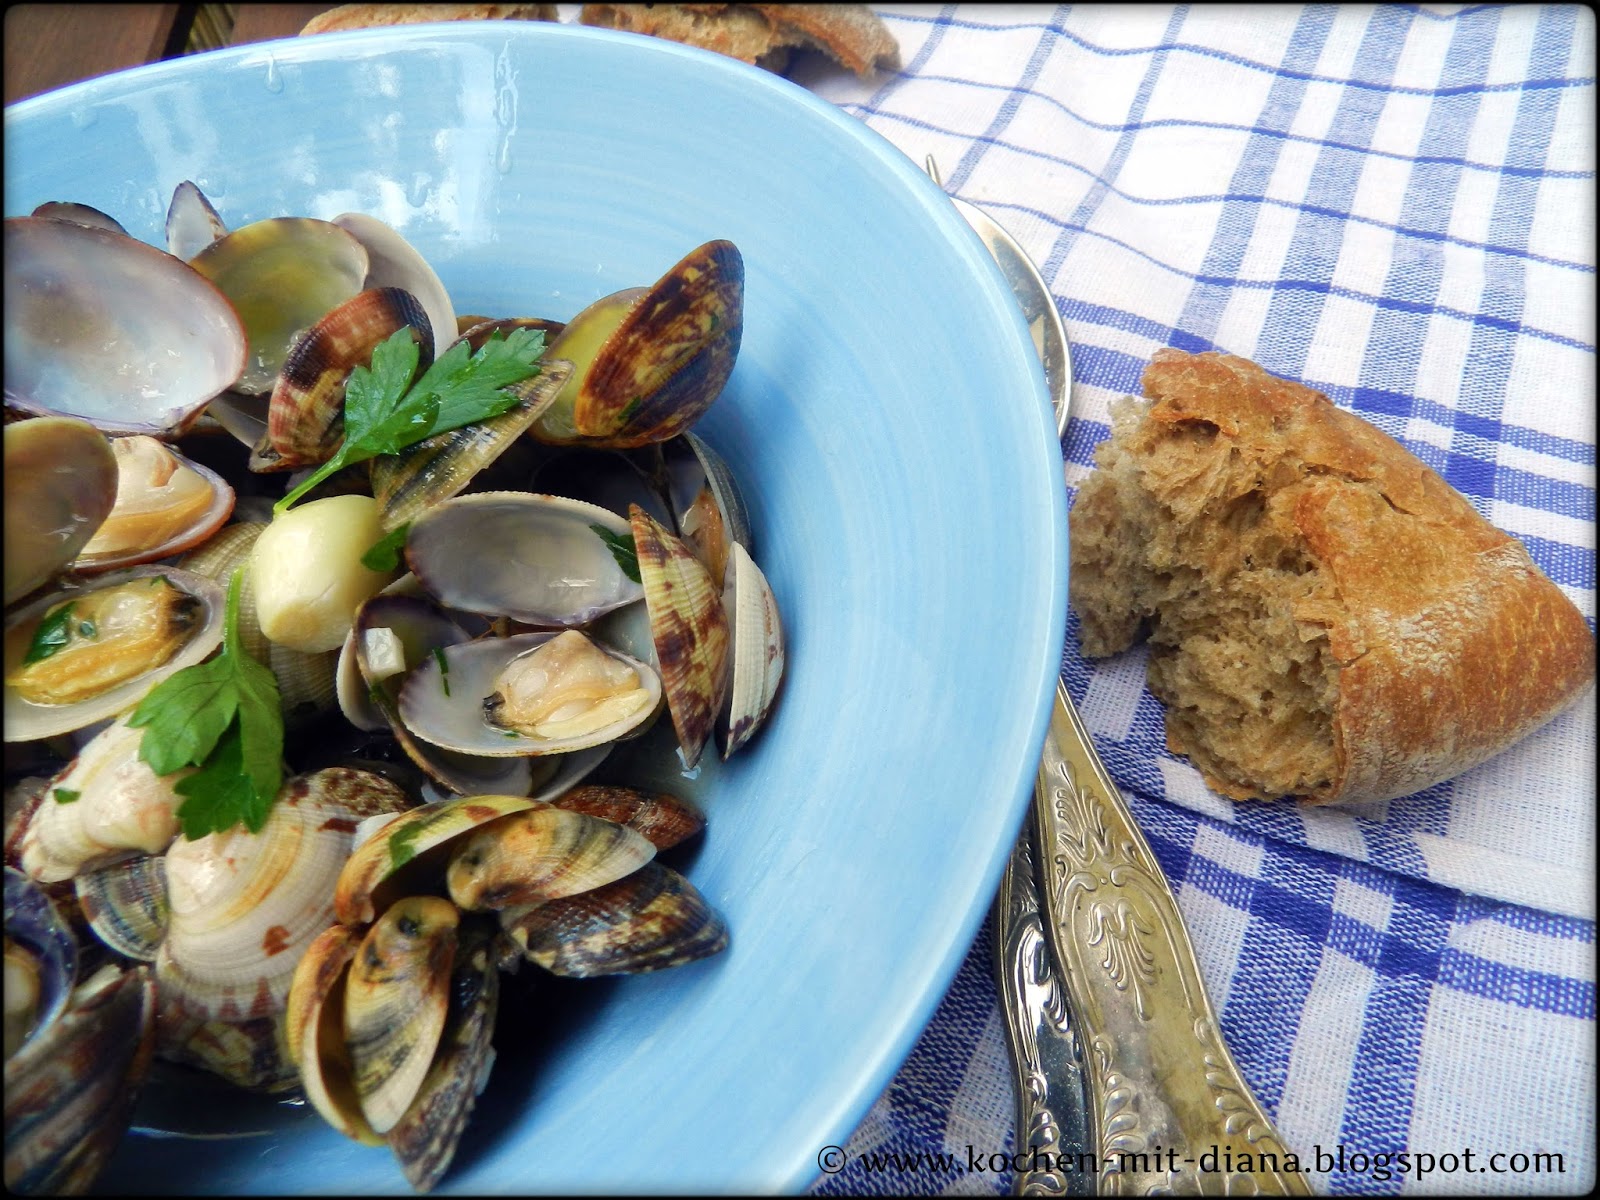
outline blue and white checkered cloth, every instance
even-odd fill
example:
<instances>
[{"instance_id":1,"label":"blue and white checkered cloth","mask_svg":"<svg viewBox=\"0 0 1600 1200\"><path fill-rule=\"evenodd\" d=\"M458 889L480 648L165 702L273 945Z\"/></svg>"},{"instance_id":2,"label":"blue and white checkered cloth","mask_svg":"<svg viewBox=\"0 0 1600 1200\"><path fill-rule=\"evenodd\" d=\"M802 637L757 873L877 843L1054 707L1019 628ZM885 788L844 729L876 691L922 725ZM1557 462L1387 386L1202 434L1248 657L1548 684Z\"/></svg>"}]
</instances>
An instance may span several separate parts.
<instances>
[{"instance_id":1,"label":"blue and white checkered cloth","mask_svg":"<svg viewBox=\"0 0 1600 1200\"><path fill-rule=\"evenodd\" d=\"M1068 327L1076 378L1065 450L1069 491L1088 474L1114 398L1138 391L1140 371L1158 346L1227 350L1316 388L1399 439L1530 551L1591 621L1595 614L1595 13L1579 6L1404 5L1375 6L879 6L902 49L904 69L865 82L812 65L790 76L859 118L919 162L933 153L949 190L997 217L1039 264ZM1063 669L1070 690L1177 893L1233 1055L1320 1193L1581 1193L1596 1186L1595 901L1595 715L1593 695L1520 745L1460 778L1382 806L1314 809L1220 801L1164 745L1160 708L1144 688L1140 652L1092 664L1079 655L1073 622ZM850 1165L816 1187L821 1194L1008 1191L1012 1176L970 1165L1012 1145L1014 1107L986 930L907 1064L848 1144ZM950 1165L873 1169L863 1156L954 1153ZM1399 1169L1398 1153L1434 1156L1431 1175Z\"/></svg>"}]
</instances>

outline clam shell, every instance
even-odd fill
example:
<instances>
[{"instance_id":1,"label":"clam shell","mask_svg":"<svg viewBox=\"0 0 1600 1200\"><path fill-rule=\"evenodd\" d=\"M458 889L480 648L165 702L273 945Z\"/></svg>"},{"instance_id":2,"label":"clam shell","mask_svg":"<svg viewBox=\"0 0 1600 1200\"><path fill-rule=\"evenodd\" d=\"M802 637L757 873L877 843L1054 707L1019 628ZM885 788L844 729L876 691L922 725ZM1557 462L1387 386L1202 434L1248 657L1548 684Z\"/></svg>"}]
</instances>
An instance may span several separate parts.
<instances>
[{"instance_id":1,"label":"clam shell","mask_svg":"<svg viewBox=\"0 0 1600 1200\"><path fill-rule=\"evenodd\" d=\"M202 612L188 641L164 663L82 702L65 705L38 704L21 697L8 682L4 694L4 737L7 742L40 739L78 730L132 708L161 680L209 656L222 642L225 591L212 580L177 568L142 566L100 576L78 584L63 586L11 614L6 621L8 676L12 666L12 632L31 625L57 603L101 589L115 587L135 579L164 577L175 587L201 600ZM25 643L15 647L19 662Z\"/></svg>"},{"instance_id":2,"label":"clam shell","mask_svg":"<svg viewBox=\"0 0 1600 1200\"><path fill-rule=\"evenodd\" d=\"M648 664L594 642L578 631L534 633L484 639L443 648L407 675L397 700L402 724L415 736L457 753L496 757L568 753L610 742L636 731L648 722L660 705L661 679ZM532 657L558 638L581 639L633 673L629 694L638 693L638 703L621 712L614 722L565 735L558 732L543 736L493 723L485 711L499 695L500 679L509 668L534 661Z\"/></svg>"},{"instance_id":3,"label":"clam shell","mask_svg":"<svg viewBox=\"0 0 1600 1200\"><path fill-rule=\"evenodd\" d=\"M178 834L177 807L183 802L174 785L193 771L186 769L169 776L159 776L138 757L144 731L129 726L124 718L114 722L88 741L67 768L46 785L39 806L33 813L20 840L22 869L41 882L58 882L136 854L160 854Z\"/></svg>"},{"instance_id":4,"label":"clam shell","mask_svg":"<svg viewBox=\"0 0 1600 1200\"><path fill-rule=\"evenodd\" d=\"M96 936L106 945L125 957L138 961L153 962L166 935L169 911L166 893L163 857L144 856L80 874L74 879L74 888L80 908Z\"/></svg>"},{"instance_id":5,"label":"clam shell","mask_svg":"<svg viewBox=\"0 0 1600 1200\"><path fill-rule=\"evenodd\" d=\"M259 834L237 827L192 841L181 839L167 852L166 865L170 910L169 932L155 963L163 987L186 1012L212 1019L243 1021L282 1010L296 964L312 939L334 921L334 888L351 850L357 821L374 813L403 808L409 801L393 784L371 773L331 767L287 782Z\"/></svg>"},{"instance_id":6,"label":"clam shell","mask_svg":"<svg viewBox=\"0 0 1600 1200\"><path fill-rule=\"evenodd\" d=\"M503 795L479 795L425 806L400 814L357 845L339 874L334 895L334 912L340 924L355 925L370 923L408 888L424 889L434 867L442 879L444 863L428 853L469 830L509 814L534 807L534 802L522 797Z\"/></svg>"},{"instance_id":7,"label":"clam shell","mask_svg":"<svg viewBox=\"0 0 1600 1200\"><path fill-rule=\"evenodd\" d=\"M557 808L589 815L633 829L649 840L658 852L666 850L701 832L706 824L704 814L688 800L660 791L649 792L620 785L586 784L575 787L550 801Z\"/></svg>"},{"instance_id":8,"label":"clam shell","mask_svg":"<svg viewBox=\"0 0 1600 1200\"><path fill-rule=\"evenodd\" d=\"M502 913L502 924L530 960L557 975L579 977L652 971L686 963L722 951L729 940L725 923L682 874L653 861L627 877L600 888L526 908L510 909Z\"/></svg>"},{"instance_id":9,"label":"clam shell","mask_svg":"<svg viewBox=\"0 0 1600 1200\"><path fill-rule=\"evenodd\" d=\"M372 1130L363 1113L355 1089L343 1026L346 976L365 935L365 930L334 924L312 941L296 969L289 993L285 1018L286 1039L291 1059L297 1064L307 1098L324 1119L346 1136L368 1145L381 1144L382 1139Z\"/></svg>"},{"instance_id":10,"label":"clam shell","mask_svg":"<svg viewBox=\"0 0 1600 1200\"><path fill-rule=\"evenodd\" d=\"M368 267L364 288L399 288L414 296L424 311L430 328L432 346L440 348L455 340L457 333L456 314L447 290L428 262L396 229L381 220L363 213L343 213L333 218L333 223L349 232L368 252Z\"/></svg>"},{"instance_id":11,"label":"clam shell","mask_svg":"<svg viewBox=\"0 0 1600 1200\"><path fill-rule=\"evenodd\" d=\"M499 976L493 944L499 933L495 926L466 921L460 926L448 1008L438 1050L417 1095L399 1121L389 1131L385 1137L410 1183L417 1192L429 1192L446 1171L493 1061L491 1042L498 1008Z\"/></svg>"},{"instance_id":12,"label":"clam shell","mask_svg":"<svg viewBox=\"0 0 1600 1200\"><path fill-rule=\"evenodd\" d=\"M169 253L187 262L214 242L227 234L228 230L213 206L196 184L184 179L176 187L166 215L165 231Z\"/></svg>"},{"instance_id":13,"label":"clam shell","mask_svg":"<svg viewBox=\"0 0 1600 1200\"><path fill-rule=\"evenodd\" d=\"M434 896L402 897L381 915L364 937L345 976L344 1031L354 1085L365 1117L373 1132L385 1134L398 1122L417 1095L440 1042L448 1007L459 914L450 902Z\"/></svg>"},{"instance_id":14,"label":"clam shell","mask_svg":"<svg viewBox=\"0 0 1600 1200\"><path fill-rule=\"evenodd\" d=\"M211 393L213 397L226 386L248 394L265 394L272 389L294 337L361 290L368 268L368 253L349 232L330 222L300 216L263 219L242 227L213 242L189 262L193 270L212 282L237 310L250 348L241 370Z\"/></svg>"},{"instance_id":15,"label":"clam shell","mask_svg":"<svg viewBox=\"0 0 1600 1200\"><path fill-rule=\"evenodd\" d=\"M403 289L389 287L364 290L327 312L312 327L294 336L287 349L269 401L267 435L271 450L264 448L253 470L285 470L324 462L335 454L343 438L343 414L347 380L353 368L368 366L378 345L407 325L420 345L418 369L424 371L433 358L434 344L428 332L427 317L417 299Z\"/></svg>"},{"instance_id":16,"label":"clam shell","mask_svg":"<svg viewBox=\"0 0 1600 1200\"><path fill-rule=\"evenodd\" d=\"M11 984L10 963L13 954L20 954L30 965L33 993L25 1019L19 1020L10 1007L17 1000L8 987L7 996L5 1052L8 1060L34 1036L51 1026L66 1009L79 972L79 950L65 920L43 889L9 866L4 871L4 926L8 966L6 980Z\"/></svg>"},{"instance_id":17,"label":"clam shell","mask_svg":"<svg viewBox=\"0 0 1600 1200\"><path fill-rule=\"evenodd\" d=\"M628 875L653 858L656 847L639 832L601 818L551 806L524 811L486 825L461 839L452 851L445 881L452 900L461 908L471 910L498 909L532 904L597 888Z\"/></svg>"},{"instance_id":18,"label":"clam shell","mask_svg":"<svg viewBox=\"0 0 1600 1200\"><path fill-rule=\"evenodd\" d=\"M137 1096L151 1061L154 1043L155 983L148 967L142 966L123 972L109 966L76 990L61 1016L4 1064L5 1122L4 1180L7 1191L16 1194L77 1194L88 1190L128 1127Z\"/></svg>"},{"instance_id":19,"label":"clam shell","mask_svg":"<svg viewBox=\"0 0 1600 1200\"><path fill-rule=\"evenodd\" d=\"M732 669L726 709L717 729L724 759L742 747L764 722L776 698L785 665L784 638L776 601L766 578L741 544L733 543L729 579L724 595L725 607L730 616L732 640Z\"/></svg>"},{"instance_id":20,"label":"clam shell","mask_svg":"<svg viewBox=\"0 0 1600 1200\"><path fill-rule=\"evenodd\" d=\"M73 562L73 569L81 573L98 572L163 559L195 547L216 533L232 514L236 492L220 475L150 436L138 435L111 439L119 473L114 507Z\"/></svg>"},{"instance_id":21,"label":"clam shell","mask_svg":"<svg viewBox=\"0 0 1600 1200\"><path fill-rule=\"evenodd\" d=\"M689 430L661 446L673 520L682 539L705 564L716 587L725 587L725 570L732 543L752 546L752 532L743 496L728 465L710 445Z\"/></svg>"},{"instance_id":22,"label":"clam shell","mask_svg":"<svg viewBox=\"0 0 1600 1200\"><path fill-rule=\"evenodd\" d=\"M715 719L722 706L728 679L730 630L720 595L703 565L686 546L640 508L634 507L630 514L653 639L667 703L679 739L685 766L693 768L713 730Z\"/></svg>"},{"instance_id":23,"label":"clam shell","mask_svg":"<svg viewBox=\"0 0 1600 1200\"><path fill-rule=\"evenodd\" d=\"M200 1018L169 1002L158 990L156 1057L201 1069L239 1088L255 1092L270 1093L286 1091L299 1083L299 1073L289 1059L283 1033L283 1016L281 1012L235 1021Z\"/></svg>"},{"instance_id":24,"label":"clam shell","mask_svg":"<svg viewBox=\"0 0 1600 1200\"><path fill-rule=\"evenodd\" d=\"M75 558L112 510L117 495L118 469L110 440L86 421L63 417L44 417L4 425L4 605L8 607L43 584Z\"/></svg>"},{"instance_id":25,"label":"clam shell","mask_svg":"<svg viewBox=\"0 0 1600 1200\"><path fill-rule=\"evenodd\" d=\"M604 508L560 497L520 492L487 492L460 496L436 505L413 522L405 546L406 563L430 595L449 608L509 618L528 624L549 627L578 626L643 597L642 587L619 558L618 540L628 538L628 524Z\"/></svg>"},{"instance_id":26,"label":"clam shell","mask_svg":"<svg viewBox=\"0 0 1600 1200\"><path fill-rule=\"evenodd\" d=\"M463 490L484 469L519 440L536 418L545 410L571 374L572 364L562 361L546 361L538 375L511 387L519 402L504 414L426 438L394 455L383 455L371 461L372 492L383 508L382 522L386 531L415 520Z\"/></svg>"},{"instance_id":27,"label":"clam shell","mask_svg":"<svg viewBox=\"0 0 1600 1200\"><path fill-rule=\"evenodd\" d=\"M6 404L37 413L79 417L110 433L177 433L188 427L210 399L235 383L245 365L246 329L225 294L198 272L172 256L125 235L72 222L29 217L6 219L4 254L6 320L4 382Z\"/></svg>"},{"instance_id":28,"label":"clam shell","mask_svg":"<svg viewBox=\"0 0 1600 1200\"><path fill-rule=\"evenodd\" d=\"M32 211L31 216L72 222L81 225L105 230L127 236L127 231L119 222L100 210L82 203L53 201L41 204Z\"/></svg>"}]
</instances>

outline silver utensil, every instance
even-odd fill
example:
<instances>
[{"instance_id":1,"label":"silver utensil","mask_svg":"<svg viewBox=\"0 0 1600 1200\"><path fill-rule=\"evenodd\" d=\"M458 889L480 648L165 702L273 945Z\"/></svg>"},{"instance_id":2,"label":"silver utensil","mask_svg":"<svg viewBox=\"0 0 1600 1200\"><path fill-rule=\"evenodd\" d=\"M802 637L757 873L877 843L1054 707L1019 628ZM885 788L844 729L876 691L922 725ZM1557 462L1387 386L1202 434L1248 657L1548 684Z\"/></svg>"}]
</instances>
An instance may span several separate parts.
<instances>
[{"instance_id":1,"label":"silver utensil","mask_svg":"<svg viewBox=\"0 0 1600 1200\"><path fill-rule=\"evenodd\" d=\"M1059 681L1029 818L1008 865L994 910L998 979L1013 1057L1019 1106L1016 1189L1019 1193L1061 1195L1117 1194L1241 1192L1310 1195L1310 1185L1228 1053L1174 894L1100 758L1068 694ZM1071 370L1064 328L1047 285L1019 245L983 211L952 196L958 211L980 236L1016 293L1041 357L1060 432L1065 432L1070 405ZM943 186L931 155L926 172Z\"/></svg>"}]
</instances>

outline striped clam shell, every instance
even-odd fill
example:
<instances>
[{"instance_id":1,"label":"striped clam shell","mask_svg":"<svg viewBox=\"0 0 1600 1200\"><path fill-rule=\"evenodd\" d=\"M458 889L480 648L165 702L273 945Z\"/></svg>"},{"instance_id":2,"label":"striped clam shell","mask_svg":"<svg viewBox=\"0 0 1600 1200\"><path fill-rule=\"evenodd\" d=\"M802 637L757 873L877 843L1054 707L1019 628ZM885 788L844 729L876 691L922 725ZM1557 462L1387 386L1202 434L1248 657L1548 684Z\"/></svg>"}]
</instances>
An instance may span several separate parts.
<instances>
[{"instance_id":1,"label":"striped clam shell","mask_svg":"<svg viewBox=\"0 0 1600 1200\"><path fill-rule=\"evenodd\" d=\"M706 824L704 814L689 801L665 792L646 792L639 789L616 785L584 784L571 789L551 801L556 807L604 819L635 830L648 839L658 852L666 850L701 832Z\"/></svg>"},{"instance_id":2,"label":"striped clam shell","mask_svg":"<svg viewBox=\"0 0 1600 1200\"><path fill-rule=\"evenodd\" d=\"M678 735L685 767L693 767L710 737L727 688L731 630L721 597L706 569L687 546L637 506L630 507L630 516L653 640L669 712Z\"/></svg>"},{"instance_id":3,"label":"striped clam shell","mask_svg":"<svg viewBox=\"0 0 1600 1200\"><path fill-rule=\"evenodd\" d=\"M453 850L445 878L452 901L466 910L496 909L529 904L591 890L631 874L654 856L655 848L644 835L608 820L551 806L541 806L489 823L463 838Z\"/></svg>"}]
</instances>

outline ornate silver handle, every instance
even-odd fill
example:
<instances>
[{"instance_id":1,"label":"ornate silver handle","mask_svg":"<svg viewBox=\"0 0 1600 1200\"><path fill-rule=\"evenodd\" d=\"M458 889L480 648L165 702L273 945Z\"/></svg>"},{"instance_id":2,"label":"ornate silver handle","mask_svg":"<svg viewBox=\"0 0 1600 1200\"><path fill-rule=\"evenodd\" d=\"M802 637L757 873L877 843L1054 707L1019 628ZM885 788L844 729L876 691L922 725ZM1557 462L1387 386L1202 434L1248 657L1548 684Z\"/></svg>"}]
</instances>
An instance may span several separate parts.
<instances>
[{"instance_id":1,"label":"ornate silver handle","mask_svg":"<svg viewBox=\"0 0 1600 1200\"><path fill-rule=\"evenodd\" d=\"M1282 1169L1293 1159L1234 1063L1224 1043L1173 893L1063 688L1059 684L1034 796L1047 940L1060 969L1082 1046L1098 1168L1098 1194L1203 1193L1311 1194L1304 1173Z\"/></svg>"}]
</instances>

